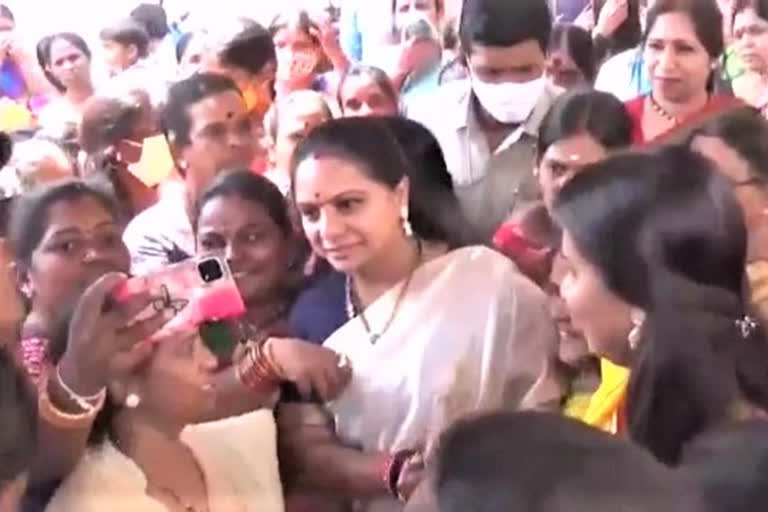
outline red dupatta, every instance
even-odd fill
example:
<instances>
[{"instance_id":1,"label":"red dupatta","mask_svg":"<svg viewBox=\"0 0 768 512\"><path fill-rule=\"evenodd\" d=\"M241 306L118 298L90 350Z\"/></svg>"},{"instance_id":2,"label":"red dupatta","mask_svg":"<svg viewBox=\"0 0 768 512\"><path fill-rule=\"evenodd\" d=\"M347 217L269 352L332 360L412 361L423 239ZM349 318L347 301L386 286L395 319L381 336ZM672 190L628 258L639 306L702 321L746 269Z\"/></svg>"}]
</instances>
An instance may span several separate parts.
<instances>
[{"instance_id":1,"label":"red dupatta","mask_svg":"<svg viewBox=\"0 0 768 512\"><path fill-rule=\"evenodd\" d=\"M723 113L739 106L744 106L743 101L730 95L717 94L711 96L707 104L702 108L668 130L649 140L645 138L642 128L642 121L644 113L646 96L641 96L625 103L625 107L632 122L632 146L642 146L669 142L688 134L695 129Z\"/></svg>"}]
</instances>

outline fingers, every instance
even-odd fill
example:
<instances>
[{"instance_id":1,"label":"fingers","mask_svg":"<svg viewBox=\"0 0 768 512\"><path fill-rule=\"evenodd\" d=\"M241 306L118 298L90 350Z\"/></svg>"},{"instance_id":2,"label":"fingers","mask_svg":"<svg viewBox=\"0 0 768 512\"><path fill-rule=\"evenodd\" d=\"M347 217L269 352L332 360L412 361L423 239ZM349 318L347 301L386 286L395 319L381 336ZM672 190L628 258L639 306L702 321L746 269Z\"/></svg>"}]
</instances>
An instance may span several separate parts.
<instances>
[{"instance_id":1,"label":"fingers","mask_svg":"<svg viewBox=\"0 0 768 512\"><path fill-rule=\"evenodd\" d=\"M86 289L79 300L73 316L72 324L84 329L91 329L97 320L102 314L112 291L126 279L125 275L117 273L108 273L100 278Z\"/></svg>"},{"instance_id":2,"label":"fingers","mask_svg":"<svg viewBox=\"0 0 768 512\"><path fill-rule=\"evenodd\" d=\"M116 338L116 350L126 350L141 342L150 341L154 341L154 335L169 321L174 317L173 311L169 310L164 310L144 320L138 321L127 327L120 329Z\"/></svg>"},{"instance_id":3,"label":"fingers","mask_svg":"<svg viewBox=\"0 0 768 512\"><path fill-rule=\"evenodd\" d=\"M117 354L113 358L110 365L112 378L118 378L132 373L140 366L146 362L153 353L155 348L155 344L149 341L145 341L137 344L132 347Z\"/></svg>"}]
</instances>

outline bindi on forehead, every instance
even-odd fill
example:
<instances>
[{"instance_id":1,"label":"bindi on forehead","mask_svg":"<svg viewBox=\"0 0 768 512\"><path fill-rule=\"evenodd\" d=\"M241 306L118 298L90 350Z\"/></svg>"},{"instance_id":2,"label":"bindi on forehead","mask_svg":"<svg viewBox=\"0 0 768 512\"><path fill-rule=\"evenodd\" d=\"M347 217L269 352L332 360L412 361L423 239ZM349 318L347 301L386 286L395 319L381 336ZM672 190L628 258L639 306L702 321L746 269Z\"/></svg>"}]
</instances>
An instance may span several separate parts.
<instances>
[{"instance_id":1,"label":"bindi on forehead","mask_svg":"<svg viewBox=\"0 0 768 512\"><path fill-rule=\"evenodd\" d=\"M227 111L226 115L226 119L229 120L233 119L235 117L236 113L233 111Z\"/></svg>"}]
</instances>

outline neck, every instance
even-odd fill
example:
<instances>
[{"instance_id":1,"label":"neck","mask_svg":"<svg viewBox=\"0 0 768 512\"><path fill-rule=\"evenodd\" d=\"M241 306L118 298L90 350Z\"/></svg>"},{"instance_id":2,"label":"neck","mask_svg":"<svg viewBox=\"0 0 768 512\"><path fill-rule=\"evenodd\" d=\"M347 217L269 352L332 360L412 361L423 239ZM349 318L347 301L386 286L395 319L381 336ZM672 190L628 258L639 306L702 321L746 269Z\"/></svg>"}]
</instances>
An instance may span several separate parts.
<instances>
[{"instance_id":1,"label":"neck","mask_svg":"<svg viewBox=\"0 0 768 512\"><path fill-rule=\"evenodd\" d=\"M416 243L413 239L398 237L397 241L392 243L392 247L350 275L353 280L358 294L364 303L368 304L381 294L407 277L417 264L418 250Z\"/></svg>"},{"instance_id":2,"label":"neck","mask_svg":"<svg viewBox=\"0 0 768 512\"><path fill-rule=\"evenodd\" d=\"M146 475L150 475L153 468L167 464L169 451L180 444L179 439L183 426L169 422L159 421L138 410L123 409L116 416L112 424L114 441L119 450L134 461Z\"/></svg>"},{"instance_id":3,"label":"neck","mask_svg":"<svg viewBox=\"0 0 768 512\"><path fill-rule=\"evenodd\" d=\"M73 105L80 105L90 98L94 93L94 89L92 84L89 82L80 87L76 88L71 87L65 91L65 95L66 99Z\"/></svg>"},{"instance_id":4,"label":"neck","mask_svg":"<svg viewBox=\"0 0 768 512\"><path fill-rule=\"evenodd\" d=\"M702 91L692 96L687 100L679 102L671 101L659 95L653 95L653 100L657 103L669 114L680 120L685 118L697 112L706 106L709 100L709 93L705 90Z\"/></svg>"},{"instance_id":5,"label":"neck","mask_svg":"<svg viewBox=\"0 0 768 512\"><path fill-rule=\"evenodd\" d=\"M52 315L39 310L39 308L33 305L33 308L27 316L23 324L23 334L28 335L32 333L33 335L50 336L53 326Z\"/></svg>"},{"instance_id":6,"label":"neck","mask_svg":"<svg viewBox=\"0 0 768 512\"><path fill-rule=\"evenodd\" d=\"M261 326L266 322L272 323L276 320L275 316L281 313L284 309L286 305L286 301L276 295L278 294L274 294L268 299L253 301L249 301L247 305L248 309L247 314L247 318L250 323L255 326Z\"/></svg>"}]
</instances>

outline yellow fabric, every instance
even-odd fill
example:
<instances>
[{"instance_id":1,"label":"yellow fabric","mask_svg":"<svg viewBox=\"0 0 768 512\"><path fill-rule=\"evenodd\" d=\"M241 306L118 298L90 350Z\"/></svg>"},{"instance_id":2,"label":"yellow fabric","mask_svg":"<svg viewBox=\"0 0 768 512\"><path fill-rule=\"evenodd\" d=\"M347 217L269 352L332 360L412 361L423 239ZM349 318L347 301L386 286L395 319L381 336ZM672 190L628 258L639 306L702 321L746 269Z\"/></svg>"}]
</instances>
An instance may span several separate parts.
<instances>
[{"instance_id":1,"label":"yellow fabric","mask_svg":"<svg viewBox=\"0 0 768 512\"><path fill-rule=\"evenodd\" d=\"M175 168L174 161L167 140L164 135L157 135L151 137L145 138L142 145L142 150L140 160L135 164L129 166L129 171L145 185L148 187L153 187L165 181L173 172Z\"/></svg>"},{"instance_id":2,"label":"yellow fabric","mask_svg":"<svg viewBox=\"0 0 768 512\"><path fill-rule=\"evenodd\" d=\"M768 300L768 261L762 260L748 264L746 270L751 291L751 300L753 305L758 306L767 300Z\"/></svg>"},{"instance_id":3,"label":"yellow fabric","mask_svg":"<svg viewBox=\"0 0 768 512\"><path fill-rule=\"evenodd\" d=\"M580 419L584 417L590 405L593 394L591 393L584 392L582 393L572 393L567 399L563 407L563 414L569 418Z\"/></svg>"},{"instance_id":4,"label":"yellow fabric","mask_svg":"<svg viewBox=\"0 0 768 512\"><path fill-rule=\"evenodd\" d=\"M588 408L582 419L587 424L613 434L621 433L623 421L621 419L623 406L625 402L630 373L629 369L615 364L605 359L601 359L601 384L593 395Z\"/></svg>"},{"instance_id":5,"label":"yellow fabric","mask_svg":"<svg viewBox=\"0 0 768 512\"><path fill-rule=\"evenodd\" d=\"M33 127L35 123L31 113L25 107L6 98L0 101L0 130L7 132L11 132L19 130L29 129Z\"/></svg>"}]
</instances>

